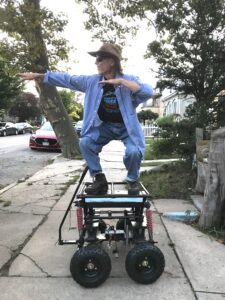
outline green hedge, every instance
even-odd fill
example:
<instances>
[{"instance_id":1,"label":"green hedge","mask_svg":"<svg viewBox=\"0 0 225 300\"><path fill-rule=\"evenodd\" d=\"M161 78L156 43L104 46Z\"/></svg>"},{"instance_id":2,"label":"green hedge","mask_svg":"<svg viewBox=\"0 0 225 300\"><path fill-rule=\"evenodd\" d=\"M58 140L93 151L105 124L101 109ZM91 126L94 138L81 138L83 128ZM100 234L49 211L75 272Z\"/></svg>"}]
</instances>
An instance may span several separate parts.
<instances>
[{"instance_id":1,"label":"green hedge","mask_svg":"<svg viewBox=\"0 0 225 300\"><path fill-rule=\"evenodd\" d=\"M179 157L176 152L176 141L173 139L153 139L146 145L145 158L146 160L159 159L165 159L170 158Z\"/></svg>"},{"instance_id":2,"label":"green hedge","mask_svg":"<svg viewBox=\"0 0 225 300\"><path fill-rule=\"evenodd\" d=\"M175 157L188 159L192 159L193 154L196 152L195 145L195 127L193 123L188 119L184 119L179 122L175 120L173 116L168 116L158 119L157 122L159 129L155 139L151 141L148 141L145 155L145 159L173 158Z\"/></svg>"}]
</instances>

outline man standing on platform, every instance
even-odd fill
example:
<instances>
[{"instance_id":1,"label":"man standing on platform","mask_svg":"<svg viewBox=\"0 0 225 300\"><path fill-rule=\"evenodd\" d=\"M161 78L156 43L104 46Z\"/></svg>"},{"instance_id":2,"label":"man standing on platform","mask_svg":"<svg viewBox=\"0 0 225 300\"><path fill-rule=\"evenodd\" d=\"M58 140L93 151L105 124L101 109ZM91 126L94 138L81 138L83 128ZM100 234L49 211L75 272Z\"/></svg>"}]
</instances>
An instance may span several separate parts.
<instances>
[{"instance_id":1,"label":"man standing on platform","mask_svg":"<svg viewBox=\"0 0 225 300\"><path fill-rule=\"evenodd\" d=\"M56 86L67 88L85 93L83 126L81 131L80 144L80 148L83 156L89 168L90 174L94 179L92 185L86 187L85 193L94 195L107 193L108 185L105 174L102 171L99 155L103 147L112 140L121 140L124 144L126 148L123 161L127 171L128 194L136 196L139 192L139 171L145 148L145 142L144 137L136 112L136 108L139 104L148 100L153 94L153 90L150 85L142 83L136 76L123 74L121 66L121 51L115 44L104 43L99 50L88 53L96 58L95 63L99 74L91 75L70 75L66 73L56 72L47 72L46 74L34 73L20 73L19 76L24 80L42 79L44 83Z\"/></svg>"}]
</instances>

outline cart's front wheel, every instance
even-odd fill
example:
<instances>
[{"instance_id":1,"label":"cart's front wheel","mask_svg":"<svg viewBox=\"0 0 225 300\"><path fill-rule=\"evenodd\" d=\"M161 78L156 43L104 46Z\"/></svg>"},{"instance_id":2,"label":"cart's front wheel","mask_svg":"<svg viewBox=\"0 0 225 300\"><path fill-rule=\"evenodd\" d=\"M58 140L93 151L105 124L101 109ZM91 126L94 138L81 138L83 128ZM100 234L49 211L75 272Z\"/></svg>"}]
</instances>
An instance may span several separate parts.
<instances>
[{"instance_id":1,"label":"cart's front wheel","mask_svg":"<svg viewBox=\"0 0 225 300\"><path fill-rule=\"evenodd\" d=\"M109 257L107 253L101 248L97 246L90 247L82 248L75 252L71 260L70 269L73 279L81 285L85 287L91 288L96 287L103 283L109 275L111 270L111 262Z\"/></svg>"},{"instance_id":2,"label":"cart's front wheel","mask_svg":"<svg viewBox=\"0 0 225 300\"><path fill-rule=\"evenodd\" d=\"M148 284L153 282L158 279L164 270L165 264L164 256L160 249L155 246L148 243L140 243L132 249L128 253L125 264L128 275L136 282L144 284Z\"/></svg>"}]
</instances>

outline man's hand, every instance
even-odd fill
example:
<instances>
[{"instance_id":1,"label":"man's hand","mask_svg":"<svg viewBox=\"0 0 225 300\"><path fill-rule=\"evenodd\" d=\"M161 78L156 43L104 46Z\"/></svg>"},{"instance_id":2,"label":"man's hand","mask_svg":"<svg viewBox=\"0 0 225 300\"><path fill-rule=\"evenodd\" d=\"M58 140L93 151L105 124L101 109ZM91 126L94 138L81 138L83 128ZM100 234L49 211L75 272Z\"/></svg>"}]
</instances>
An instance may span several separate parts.
<instances>
[{"instance_id":1,"label":"man's hand","mask_svg":"<svg viewBox=\"0 0 225 300\"><path fill-rule=\"evenodd\" d=\"M44 76L44 74L38 73L27 72L25 73L18 73L17 75L23 80L43 80Z\"/></svg>"},{"instance_id":2,"label":"man's hand","mask_svg":"<svg viewBox=\"0 0 225 300\"><path fill-rule=\"evenodd\" d=\"M115 79L111 79L99 81L99 83L104 84L120 85L122 84L122 79L120 78L113 78Z\"/></svg>"},{"instance_id":3,"label":"man's hand","mask_svg":"<svg viewBox=\"0 0 225 300\"><path fill-rule=\"evenodd\" d=\"M135 93L136 92L140 89L140 85L136 82L135 81L131 81L121 78L113 78L115 79L111 79L99 81L99 83L104 84L121 85L125 86L126 87L131 90L131 91Z\"/></svg>"}]
</instances>

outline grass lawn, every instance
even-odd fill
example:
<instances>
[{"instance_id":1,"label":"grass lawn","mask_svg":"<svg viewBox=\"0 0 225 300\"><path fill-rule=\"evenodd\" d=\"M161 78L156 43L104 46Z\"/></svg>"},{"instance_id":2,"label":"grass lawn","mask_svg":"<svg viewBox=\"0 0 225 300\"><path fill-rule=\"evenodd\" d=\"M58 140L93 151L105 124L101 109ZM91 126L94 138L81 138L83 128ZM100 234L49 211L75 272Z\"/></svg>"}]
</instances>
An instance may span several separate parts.
<instances>
[{"instance_id":1,"label":"grass lawn","mask_svg":"<svg viewBox=\"0 0 225 300\"><path fill-rule=\"evenodd\" d=\"M190 199L190 194L196 183L196 176L195 172L191 169L190 164L185 161L175 161L177 162L172 162L168 164L163 163L162 167L158 170L152 171L147 171L141 174L141 180L154 199L161 198Z\"/></svg>"}]
</instances>

